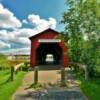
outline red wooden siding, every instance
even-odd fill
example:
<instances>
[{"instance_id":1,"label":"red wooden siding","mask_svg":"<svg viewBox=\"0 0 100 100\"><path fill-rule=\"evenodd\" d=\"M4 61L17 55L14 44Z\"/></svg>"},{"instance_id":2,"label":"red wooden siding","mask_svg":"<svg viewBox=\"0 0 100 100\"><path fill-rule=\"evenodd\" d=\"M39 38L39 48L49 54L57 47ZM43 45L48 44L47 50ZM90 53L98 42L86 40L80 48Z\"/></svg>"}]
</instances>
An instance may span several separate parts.
<instances>
[{"instance_id":1,"label":"red wooden siding","mask_svg":"<svg viewBox=\"0 0 100 100\"><path fill-rule=\"evenodd\" d=\"M39 46L41 43L37 41L40 39L55 39L58 35L59 33L51 29L47 29L47 30L40 33L34 36L30 37L31 43L31 50L30 63L31 67L34 67L36 64L36 51ZM58 43L62 50L62 62L63 66L67 67L68 65L68 59L67 52L67 48L64 43L63 41Z\"/></svg>"}]
</instances>

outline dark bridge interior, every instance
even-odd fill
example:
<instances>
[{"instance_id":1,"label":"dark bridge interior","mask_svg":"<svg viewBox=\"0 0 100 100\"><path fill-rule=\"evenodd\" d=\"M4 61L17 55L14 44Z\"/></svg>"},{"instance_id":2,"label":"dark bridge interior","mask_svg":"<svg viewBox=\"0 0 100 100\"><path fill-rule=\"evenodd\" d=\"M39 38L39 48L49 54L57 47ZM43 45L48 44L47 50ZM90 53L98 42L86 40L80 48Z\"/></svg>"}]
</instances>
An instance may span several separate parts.
<instances>
[{"instance_id":1,"label":"dark bridge interior","mask_svg":"<svg viewBox=\"0 0 100 100\"><path fill-rule=\"evenodd\" d=\"M62 64L62 50L58 43L41 43L39 47L37 49L36 54L37 60L36 58L37 64L37 65L41 65L52 64L56 64L57 65ZM50 59L46 57L48 56L46 55L50 55L49 54L53 56L53 61L49 63L50 62L46 62L46 59Z\"/></svg>"}]
</instances>

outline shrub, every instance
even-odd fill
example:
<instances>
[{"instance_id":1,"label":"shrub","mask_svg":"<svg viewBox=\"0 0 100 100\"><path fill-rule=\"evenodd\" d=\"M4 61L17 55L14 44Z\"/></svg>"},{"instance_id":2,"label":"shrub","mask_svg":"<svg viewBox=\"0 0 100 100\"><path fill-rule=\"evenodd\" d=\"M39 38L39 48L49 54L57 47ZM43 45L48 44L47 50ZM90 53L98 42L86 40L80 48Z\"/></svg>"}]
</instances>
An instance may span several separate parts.
<instances>
[{"instance_id":1,"label":"shrub","mask_svg":"<svg viewBox=\"0 0 100 100\"><path fill-rule=\"evenodd\" d=\"M0 64L0 70L2 70L2 66Z\"/></svg>"},{"instance_id":2,"label":"shrub","mask_svg":"<svg viewBox=\"0 0 100 100\"><path fill-rule=\"evenodd\" d=\"M25 63L21 66L23 72L24 71L28 71L29 69L28 62L23 62Z\"/></svg>"}]
</instances>

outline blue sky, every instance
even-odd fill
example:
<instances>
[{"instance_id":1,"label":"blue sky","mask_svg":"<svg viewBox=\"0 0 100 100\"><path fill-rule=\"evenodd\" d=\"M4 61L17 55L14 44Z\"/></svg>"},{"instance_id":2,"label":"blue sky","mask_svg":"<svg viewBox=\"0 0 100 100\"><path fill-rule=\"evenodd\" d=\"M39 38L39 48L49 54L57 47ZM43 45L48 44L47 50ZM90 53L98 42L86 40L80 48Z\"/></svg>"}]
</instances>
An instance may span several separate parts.
<instances>
[{"instance_id":1,"label":"blue sky","mask_svg":"<svg viewBox=\"0 0 100 100\"><path fill-rule=\"evenodd\" d=\"M64 0L0 0L0 8L1 12L0 17L0 23L2 23L0 27L0 42L2 45L0 49L0 51L4 51L16 49L21 49L28 48L30 43L29 43L28 39L27 42L25 39L27 38L32 35L32 32L37 32L42 31L42 29L48 28L48 27L58 30L56 31L61 31L65 28L63 28L63 25L59 24L59 23L62 17L62 13L67 9ZM14 37L18 37L19 41L19 42L14 40ZM5 36L7 36L7 38L3 39L1 38ZM25 43L21 43L22 39L23 41L25 40ZM29 32L30 32L30 34L26 33ZM11 39L7 39L10 38L11 36ZM44 24L44 28L43 26ZM27 43L28 41L28 45ZM40 29L41 28L41 31ZM32 30L33 28L33 31Z\"/></svg>"},{"instance_id":2,"label":"blue sky","mask_svg":"<svg viewBox=\"0 0 100 100\"><path fill-rule=\"evenodd\" d=\"M66 9L65 1L63 0L1 0L1 3L7 8L11 11L15 13L14 14L17 18L21 20L26 19L28 15L33 13L40 16L40 17L44 19L49 19L47 18L52 17L56 19L58 23L57 28L55 28L59 31L62 31L63 29L62 25L59 24L59 22L62 16L62 14Z\"/></svg>"}]
</instances>

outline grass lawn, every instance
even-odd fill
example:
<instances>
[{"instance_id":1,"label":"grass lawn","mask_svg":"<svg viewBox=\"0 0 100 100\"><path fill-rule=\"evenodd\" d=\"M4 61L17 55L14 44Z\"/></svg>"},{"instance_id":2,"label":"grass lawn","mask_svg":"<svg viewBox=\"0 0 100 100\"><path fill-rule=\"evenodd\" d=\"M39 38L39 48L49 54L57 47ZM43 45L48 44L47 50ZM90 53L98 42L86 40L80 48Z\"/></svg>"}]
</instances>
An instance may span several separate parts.
<instances>
[{"instance_id":1,"label":"grass lawn","mask_svg":"<svg viewBox=\"0 0 100 100\"><path fill-rule=\"evenodd\" d=\"M90 100L100 100L100 79L99 78L97 79L92 79L88 81L85 81L83 77L79 77L79 79L81 82L80 87L84 93L88 98Z\"/></svg>"},{"instance_id":2,"label":"grass lawn","mask_svg":"<svg viewBox=\"0 0 100 100\"><path fill-rule=\"evenodd\" d=\"M9 70L2 70L4 71L0 71L0 100L11 100L13 94L20 85L21 85L23 77L25 74L25 72L20 72L16 74L15 73L14 81L10 82L12 81L7 81L9 78Z\"/></svg>"}]
</instances>

